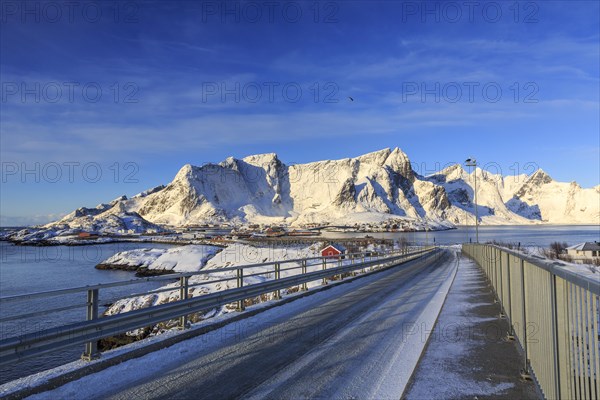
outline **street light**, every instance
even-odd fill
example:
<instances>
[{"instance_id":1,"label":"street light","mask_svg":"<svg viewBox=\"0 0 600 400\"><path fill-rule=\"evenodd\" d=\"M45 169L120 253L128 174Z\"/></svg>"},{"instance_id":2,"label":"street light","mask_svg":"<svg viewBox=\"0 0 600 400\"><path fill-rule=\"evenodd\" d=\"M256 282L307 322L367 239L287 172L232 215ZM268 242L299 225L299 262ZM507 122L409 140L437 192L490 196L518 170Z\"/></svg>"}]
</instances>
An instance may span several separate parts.
<instances>
[{"instance_id":1,"label":"street light","mask_svg":"<svg viewBox=\"0 0 600 400\"><path fill-rule=\"evenodd\" d=\"M478 243L479 242L478 237L478 218L477 197L477 186L476 171L477 163L476 159L471 158L467 158L469 159L465 160L465 165L468 167L474 167L474 200L475 206L476 238L476 243Z\"/></svg>"}]
</instances>

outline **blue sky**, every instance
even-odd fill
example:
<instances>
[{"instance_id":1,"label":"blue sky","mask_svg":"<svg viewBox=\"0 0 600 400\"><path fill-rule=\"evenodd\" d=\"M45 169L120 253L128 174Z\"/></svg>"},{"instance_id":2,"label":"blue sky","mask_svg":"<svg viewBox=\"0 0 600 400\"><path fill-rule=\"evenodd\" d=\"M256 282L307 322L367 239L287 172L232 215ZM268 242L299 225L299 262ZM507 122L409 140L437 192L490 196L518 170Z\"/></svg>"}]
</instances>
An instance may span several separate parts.
<instances>
[{"instance_id":1,"label":"blue sky","mask_svg":"<svg viewBox=\"0 0 600 400\"><path fill-rule=\"evenodd\" d=\"M410 156L418 173L432 173L439 167L473 156L492 171L530 173L537 165L559 181L574 181L587 188L600 183L600 65L599 3L594 1L478 2L470 9L467 2L227 2L30 2L1 1L0 8L1 148L2 173L1 212L3 224L40 222L82 206L94 206L123 194L130 195L169 181L186 162L196 165L259 153L276 152L286 164L354 156L388 147L400 147Z\"/></svg>"}]
</instances>

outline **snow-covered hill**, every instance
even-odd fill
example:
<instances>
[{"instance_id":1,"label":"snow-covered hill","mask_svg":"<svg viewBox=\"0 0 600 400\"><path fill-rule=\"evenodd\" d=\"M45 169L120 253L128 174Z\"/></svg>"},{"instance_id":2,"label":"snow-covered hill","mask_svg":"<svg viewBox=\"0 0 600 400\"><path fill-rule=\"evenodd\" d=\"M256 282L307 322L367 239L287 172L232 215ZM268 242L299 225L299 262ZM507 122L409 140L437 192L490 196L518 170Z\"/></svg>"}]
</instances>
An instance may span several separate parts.
<instances>
[{"instance_id":1,"label":"snow-covered hill","mask_svg":"<svg viewBox=\"0 0 600 400\"><path fill-rule=\"evenodd\" d=\"M171 248L143 248L123 251L115 254L97 265L96 268L103 269L120 269L137 271L137 274L143 276L167 273L172 273L195 272L201 269L206 263L210 259L222 249L218 247L202 245L191 245Z\"/></svg>"},{"instance_id":2,"label":"snow-covered hill","mask_svg":"<svg viewBox=\"0 0 600 400\"><path fill-rule=\"evenodd\" d=\"M292 165L286 165L273 153L250 156L242 159L229 158L218 164L208 164L201 167L185 165L168 185L155 187L131 198L122 197L92 209L80 208L59 221L46 225L43 230L81 230L113 233L127 231L140 232L159 229L158 225L182 226L195 224L232 222L239 223L285 224L291 226L302 226L307 224L336 225L375 224L391 220L399 226L438 229L448 228L456 224L474 224L475 207L474 202L475 174L477 174L477 195L479 219L482 224L520 224L543 223L572 224L600 224L600 185L585 190L576 183L558 183L540 169L533 174L504 177L479 169L468 174L458 163L430 176L421 176L412 169L409 157L398 148L381 150L357 157Z\"/></svg>"},{"instance_id":3,"label":"snow-covered hill","mask_svg":"<svg viewBox=\"0 0 600 400\"><path fill-rule=\"evenodd\" d=\"M58 244L65 243L73 243L73 236L81 232L99 235L115 235L138 234L150 232L161 232L166 231L162 226L149 222L134 211L128 211L124 208L128 197L122 196L106 204L100 204L94 208L81 207L57 221L35 228L29 228L14 232L9 232L6 238L14 241L31 243L42 242ZM101 243L102 238L93 240ZM82 243L87 241L76 240Z\"/></svg>"}]
</instances>

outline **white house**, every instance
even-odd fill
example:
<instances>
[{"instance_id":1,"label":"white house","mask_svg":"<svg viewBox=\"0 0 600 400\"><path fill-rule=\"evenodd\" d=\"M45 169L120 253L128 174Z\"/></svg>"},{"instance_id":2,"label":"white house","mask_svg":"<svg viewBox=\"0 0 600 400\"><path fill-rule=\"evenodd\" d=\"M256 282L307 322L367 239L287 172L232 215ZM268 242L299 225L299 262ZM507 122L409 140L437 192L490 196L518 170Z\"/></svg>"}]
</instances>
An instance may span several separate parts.
<instances>
[{"instance_id":1,"label":"white house","mask_svg":"<svg viewBox=\"0 0 600 400\"><path fill-rule=\"evenodd\" d=\"M584 259L589 259L600 258L600 242L584 242L567 248L567 254L572 257L574 261L578 261Z\"/></svg>"}]
</instances>

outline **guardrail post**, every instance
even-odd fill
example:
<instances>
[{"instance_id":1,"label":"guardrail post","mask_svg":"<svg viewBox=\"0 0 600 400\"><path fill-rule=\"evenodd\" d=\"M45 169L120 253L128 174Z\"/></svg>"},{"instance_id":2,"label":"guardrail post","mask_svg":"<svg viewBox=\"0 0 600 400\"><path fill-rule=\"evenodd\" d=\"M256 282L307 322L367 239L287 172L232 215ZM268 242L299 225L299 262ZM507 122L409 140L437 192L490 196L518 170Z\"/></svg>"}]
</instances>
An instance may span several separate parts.
<instances>
[{"instance_id":1,"label":"guardrail post","mask_svg":"<svg viewBox=\"0 0 600 400\"><path fill-rule=\"evenodd\" d=\"M91 289L87 291L87 306L86 319L89 321L94 320L98 318L99 300L99 293L98 289ZM94 340L85 344L85 348L84 352L81 357L83 360L90 361L99 358L100 354L98 350L98 341Z\"/></svg>"},{"instance_id":2,"label":"guardrail post","mask_svg":"<svg viewBox=\"0 0 600 400\"><path fill-rule=\"evenodd\" d=\"M278 280L280 279L280 263L275 263L275 279ZM277 289L275 293L275 298L277 299L281 299L281 294L280 289Z\"/></svg>"},{"instance_id":3,"label":"guardrail post","mask_svg":"<svg viewBox=\"0 0 600 400\"><path fill-rule=\"evenodd\" d=\"M341 268L342 266L342 255L338 256L338 268ZM339 280L342 280L343 279L341 271L339 275Z\"/></svg>"},{"instance_id":4,"label":"guardrail post","mask_svg":"<svg viewBox=\"0 0 600 400\"><path fill-rule=\"evenodd\" d=\"M362 272L362 274L365 274L366 271L365 270L364 263L365 265L365 256L363 252L362 257L362 261L361 261L363 265Z\"/></svg>"},{"instance_id":5,"label":"guardrail post","mask_svg":"<svg viewBox=\"0 0 600 400\"><path fill-rule=\"evenodd\" d=\"M186 276L184 277L180 277L180 291L179 296L180 300L186 300L188 297L188 282L189 278L190 277ZM187 314L180 317L179 325L179 329L186 329L188 324L188 318Z\"/></svg>"},{"instance_id":6,"label":"guardrail post","mask_svg":"<svg viewBox=\"0 0 600 400\"><path fill-rule=\"evenodd\" d=\"M242 289L243 285L243 270L242 268L238 268L236 272L237 272L237 287ZM236 310L239 311L244 311L245 309L245 299L240 299L242 300L238 300L238 302Z\"/></svg>"},{"instance_id":7,"label":"guardrail post","mask_svg":"<svg viewBox=\"0 0 600 400\"><path fill-rule=\"evenodd\" d=\"M306 260L302 260L302 273L304 276L307 272L307 262ZM301 287L301 290L306 291L308 290L307 282L304 282Z\"/></svg>"},{"instance_id":8,"label":"guardrail post","mask_svg":"<svg viewBox=\"0 0 600 400\"><path fill-rule=\"evenodd\" d=\"M327 262L326 258L323 258L322 261L322 270L324 271L326 270ZM323 285L327 285L327 281L326 277L323 277L322 284Z\"/></svg>"}]
</instances>

